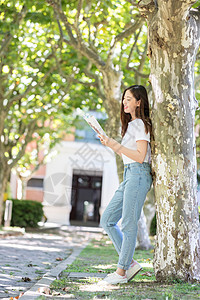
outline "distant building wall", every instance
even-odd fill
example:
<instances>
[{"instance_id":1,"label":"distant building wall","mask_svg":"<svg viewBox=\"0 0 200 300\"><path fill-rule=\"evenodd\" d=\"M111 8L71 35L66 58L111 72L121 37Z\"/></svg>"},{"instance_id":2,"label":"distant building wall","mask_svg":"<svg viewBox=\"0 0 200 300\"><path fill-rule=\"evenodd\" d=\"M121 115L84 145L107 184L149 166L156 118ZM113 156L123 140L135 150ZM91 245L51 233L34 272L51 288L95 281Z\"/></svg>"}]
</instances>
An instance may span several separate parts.
<instances>
[{"instance_id":1,"label":"distant building wall","mask_svg":"<svg viewBox=\"0 0 200 300\"><path fill-rule=\"evenodd\" d=\"M71 197L73 173L76 169L76 175L79 169L81 173L90 174L89 173L94 175L98 172L102 172L102 188L101 199L100 216L103 211L112 197L119 183L117 172L117 168L114 154L112 150L108 150L103 145L78 142L68 142L66 141L55 147L59 153L46 167L46 174L44 182L44 208L45 214L49 221L64 224L71 224L69 219L71 208Z\"/></svg>"}]
</instances>

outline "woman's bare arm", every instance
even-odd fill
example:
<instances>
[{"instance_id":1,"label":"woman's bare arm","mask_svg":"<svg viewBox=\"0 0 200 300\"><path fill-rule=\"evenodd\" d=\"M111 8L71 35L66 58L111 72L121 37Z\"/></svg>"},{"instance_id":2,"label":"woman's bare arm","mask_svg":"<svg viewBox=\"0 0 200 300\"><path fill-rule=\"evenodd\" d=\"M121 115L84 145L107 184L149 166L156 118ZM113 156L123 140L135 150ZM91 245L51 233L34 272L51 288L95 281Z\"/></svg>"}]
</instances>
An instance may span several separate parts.
<instances>
[{"instance_id":1,"label":"woman's bare arm","mask_svg":"<svg viewBox=\"0 0 200 300\"><path fill-rule=\"evenodd\" d=\"M144 160L147 152L148 142L149 141L144 140L140 140L136 141L137 145L137 150L133 150L122 145L115 140L111 138L103 136L104 135L99 135L99 136L101 140L102 144L109 147L118 154L120 155L123 154L135 161L140 162L138 163L143 163Z\"/></svg>"},{"instance_id":2,"label":"woman's bare arm","mask_svg":"<svg viewBox=\"0 0 200 300\"><path fill-rule=\"evenodd\" d=\"M140 140L136 142L137 144L137 150L133 150L123 146L122 144L120 148L118 151L119 151L131 159L140 163L143 163L147 152L148 142L145 140Z\"/></svg>"}]
</instances>

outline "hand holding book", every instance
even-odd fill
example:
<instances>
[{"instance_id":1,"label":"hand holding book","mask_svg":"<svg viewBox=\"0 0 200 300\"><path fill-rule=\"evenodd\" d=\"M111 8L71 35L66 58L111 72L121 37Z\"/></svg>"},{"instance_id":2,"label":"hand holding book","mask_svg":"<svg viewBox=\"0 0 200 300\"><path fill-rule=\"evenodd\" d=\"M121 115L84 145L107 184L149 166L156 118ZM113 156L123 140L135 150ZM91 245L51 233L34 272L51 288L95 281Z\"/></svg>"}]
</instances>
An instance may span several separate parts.
<instances>
[{"instance_id":1,"label":"hand holding book","mask_svg":"<svg viewBox=\"0 0 200 300\"><path fill-rule=\"evenodd\" d=\"M101 135L107 136L103 129L99 123L94 116L88 114L83 116L86 121L95 132Z\"/></svg>"},{"instance_id":2,"label":"hand holding book","mask_svg":"<svg viewBox=\"0 0 200 300\"><path fill-rule=\"evenodd\" d=\"M119 151L121 147L121 144L120 144L113 139L108 137L103 129L99 123L94 116L88 114L84 114L83 116L86 121L95 132L98 133L98 137L99 137L102 144L106 146L111 148L114 151L121 156L121 152Z\"/></svg>"}]
</instances>

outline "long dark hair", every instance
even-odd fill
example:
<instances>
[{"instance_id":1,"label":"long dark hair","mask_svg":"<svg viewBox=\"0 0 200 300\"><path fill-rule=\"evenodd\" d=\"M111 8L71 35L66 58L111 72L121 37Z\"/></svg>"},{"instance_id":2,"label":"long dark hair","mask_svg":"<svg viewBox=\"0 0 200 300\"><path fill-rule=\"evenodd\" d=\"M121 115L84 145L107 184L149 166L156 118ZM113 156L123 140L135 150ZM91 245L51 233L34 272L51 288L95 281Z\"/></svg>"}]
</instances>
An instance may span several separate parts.
<instances>
[{"instance_id":1,"label":"long dark hair","mask_svg":"<svg viewBox=\"0 0 200 300\"><path fill-rule=\"evenodd\" d=\"M145 128L146 133L150 132L151 135L152 131L152 125L151 120L149 116L149 104L147 92L144 86L140 85L132 85L124 90L122 97L121 108L121 122L122 126L121 131L122 138L125 134L128 126L128 124L131 120L131 114L129 113L125 113L124 110L124 106L123 102L126 90L130 90L130 91L137 101L141 100L140 106L136 108L136 118L140 118L144 122Z\"/></svg>"}]
</instances>

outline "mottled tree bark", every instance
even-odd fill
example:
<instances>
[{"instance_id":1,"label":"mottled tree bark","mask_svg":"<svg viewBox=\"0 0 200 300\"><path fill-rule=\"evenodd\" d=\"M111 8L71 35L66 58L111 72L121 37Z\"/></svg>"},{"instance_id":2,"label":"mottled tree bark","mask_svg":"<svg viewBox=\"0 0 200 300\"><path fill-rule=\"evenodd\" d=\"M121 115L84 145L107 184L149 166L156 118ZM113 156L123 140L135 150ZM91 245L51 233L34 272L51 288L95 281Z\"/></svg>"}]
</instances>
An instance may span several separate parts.
<instances>
[{"instance_id":1,"label":"mottled tree bark","mask_svg":"<svg viewBox=\"0 0 200 300\"><path fill-rule=\"evenodd\" d=\"M150 78L154 93L154 102L152 112L152 118L154 139L152 143L152 167L154 174L154 182L157 222L157 236L154 263L155 272L157 280L163 281L171 279L180 279L186 281L200 280L200 251L199 228L197 197L197 179L196 158L195 137L194 132L195 112L197 105L194 93L194 64L197 50L199 46L200 32L199 11L190 10L190 6L196 1L163 1L159 0L155 7L147 12L148 20L149 42L148 53L151 63L151 73ZM154 1L149 1L152 5ZM145 4L142 8L144 12Z\"/></svg>"}]
</instances>

